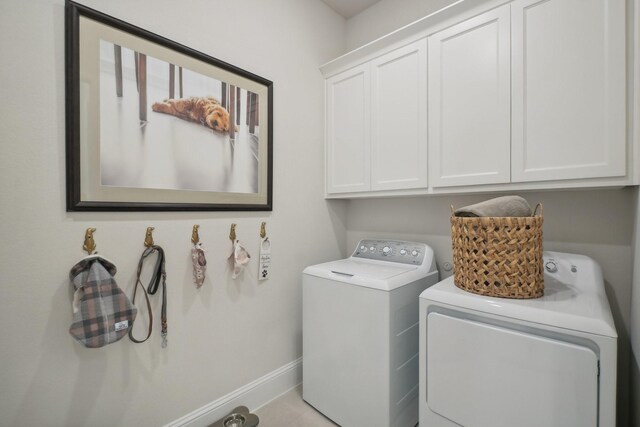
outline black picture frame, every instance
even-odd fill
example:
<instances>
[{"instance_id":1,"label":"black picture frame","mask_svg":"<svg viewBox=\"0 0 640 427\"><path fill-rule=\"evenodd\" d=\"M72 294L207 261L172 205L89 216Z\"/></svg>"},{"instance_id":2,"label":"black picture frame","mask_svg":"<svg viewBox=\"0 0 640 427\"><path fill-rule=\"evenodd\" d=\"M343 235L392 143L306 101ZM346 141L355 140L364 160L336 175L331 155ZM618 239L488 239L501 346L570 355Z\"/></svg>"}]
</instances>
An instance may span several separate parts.
<instances>
[{"instance_id":1,"label":"black picture frame","mask_svg":"<svg viewBox=\"0 0 640 427\"><path fill-rule=\"evenodd\" d=\"M65 4L66 126L66 211L271 211L273 206L273 82L208 55L126 22L69 0ZM139 172L137 167L125 167L131 160L126 153L143 146L146 154L139 155L144 164L151 163L145 155L155 152L150 147L169 147L168 152L179 152L184 164L173 168L180 177L165 188L160 180L164 177L160 167L148 166L150 175L159 181L143 182L131 171ZM166 62L169 66L169 85L167 99L158 98L152 105L147 99L147 59L159 70ZM182 93L176 97L176 68L179 72L179 85L182 92L182 70L186 81L205 82L200 87L215 87L218 81L220 99L206 103L202 108L196 106L212 95L205 93L194 100ZM127 79L123 78L123 53L136 66ZM134 138L110 138L109 127L125 132ZM107 67L104 52L113 48L113 68ZM123 82L135 88L138 94L123 96ZM181 138L175 127L195 133L195 138ZM115 80L114 95L105 91L107 78ZM124 112L132 109L137 96L139 117ZM127 149L109 151L110 144L120 144ZM244 169L237 166L239 153L243 154ZM225 156L214 156L205 150L219 150ZM213 119L210 111L223 115L220 121ZM210 157L213 165L197 168ZM176 132L160 131L161 124ZM214 165L213 161L226 163L224 168ZM131 125L137 120L140 130L136 131ZM113 69L113 77L103 72ZM198 107L199 121L194 118ZM180 171L187 171L183 180ZM116 111L109 116L104 111ZM187 106L190 115L185 119ZM108 102L119 107L110 108Z\"/></svg>"}]
</instances>

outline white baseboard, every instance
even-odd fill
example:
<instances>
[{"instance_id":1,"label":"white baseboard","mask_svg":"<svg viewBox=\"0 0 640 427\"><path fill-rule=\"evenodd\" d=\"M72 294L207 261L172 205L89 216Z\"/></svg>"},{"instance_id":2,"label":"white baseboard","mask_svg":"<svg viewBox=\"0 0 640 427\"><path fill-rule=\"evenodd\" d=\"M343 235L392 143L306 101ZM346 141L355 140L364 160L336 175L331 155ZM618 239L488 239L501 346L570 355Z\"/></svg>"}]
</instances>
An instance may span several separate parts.
<instances>
[{"instance_id":1,"label":"white baseboard","mask_svg":"<svg viewBox=\"0 0 640 427\"><path fill-rule=\"evenodd\" d=\"M302 379L302 358L299 358L228 394L176 420L165 425L164 427L205 427L224 417L235 407L243 405L253 411L301 383Z\"/></svg>"}]
</instances>

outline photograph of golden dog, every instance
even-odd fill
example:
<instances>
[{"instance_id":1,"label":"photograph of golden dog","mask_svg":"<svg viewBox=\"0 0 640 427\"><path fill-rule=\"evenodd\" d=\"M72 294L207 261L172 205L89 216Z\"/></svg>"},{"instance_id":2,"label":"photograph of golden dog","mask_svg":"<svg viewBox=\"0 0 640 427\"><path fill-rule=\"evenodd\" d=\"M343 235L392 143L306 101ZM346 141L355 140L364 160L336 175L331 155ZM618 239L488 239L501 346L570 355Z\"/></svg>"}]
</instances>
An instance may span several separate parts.
<instances>
[{"instance_id":1,"label":"photograph of golden dog","mask_svg":"<svg viewBox=\"0 0 640 427\"><path fill-rule=\"evenodd\" d=\"M167 99L162 102L157 102L152 105L153 111L172 115L185 120L199 123L210 128L215 131L220 132L228 132L230 128L228 111L221 105L220 101L213 97L192 97L181 99Z\"/></svg>"},{"instance_id":2,"label":"photograph of golden dog","mask_svg":"<svg viewBox=\"0 0 640 427\"><path fill-rule=\"evenodd\" d=\"M100 147L100 183L103 187L179 191L198 191L222 193L258 193L260 130L257 113L260 101L254 92L231 81L225 81L178 64L101 39L100 50Z\"/></svg>"}]
</instances>

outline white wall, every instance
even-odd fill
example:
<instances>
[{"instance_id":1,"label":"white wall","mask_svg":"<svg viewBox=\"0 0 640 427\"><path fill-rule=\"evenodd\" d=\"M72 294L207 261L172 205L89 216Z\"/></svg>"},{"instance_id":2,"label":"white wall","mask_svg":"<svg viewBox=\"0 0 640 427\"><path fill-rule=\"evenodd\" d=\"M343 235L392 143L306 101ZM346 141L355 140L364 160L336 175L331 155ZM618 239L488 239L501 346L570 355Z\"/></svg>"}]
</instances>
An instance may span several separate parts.
<instances>
[{"instance_id":1,"label":"white wall","mask_svg":"<svg viewBox=\"0 0 640 427\"><path fill-rule=\"evenodd\" d=\"M631 312L630 319L631 341L632 351L630 367L631 373L631 415L632 425L640 425L640 186L635 191L635 223L633 237L634 244L633 277L631 301Z\"/></svg>"},{"instance_id":2,"label":"white wall","mask_svg":"<svg viewBox=\"0 0 640 427\"><path fill-rule=\"evenodd\" d=\"M630 326L632 351L630 364L631 376L631 425L640 426L640 186L635 191L635 222L633 236L633 245L634 251L632 293ZM636 86L634 88L634 95L632 99L632 109L635 124L640 122L640 55L636 55L634 59L634 68ZM634 50L638 52L640 41L640 0L635 0L633 6L633 17L632 21L636 23L634 30ZM633 130L636 143L640 143L640 126L636 126Z\"/></svg>"},{"instance_id":3,"label":"white wall","mask_svg":"<svg viewBox=\"0 0 640 427\"><path fill-rule=\"evenodd\" d=\"M387 34L458 1L459 0L382 0L360 13L350 18L347 22L346 50L352 50Z\"/></svg>"},{"instance_id":4,"label":"white wall","mask_svg":"<svg viewBox=\"0 0 640 427\"><path fill-rule=\"evenodd\" d=\"M318 66L344 52L345 21L317 0L282 0L234 2L218 0L191 0L180 2L165 0L114 1L86 0L86 4L274 81L274 212L128 213L65 213L65 177L64 4L63 0L0 1L0 35L2 98L0 105L0 242L0 344L0 425L95 426L156 426L168 423L294 360L301 356L301 270L306 266L344 255L346 203L323 201L323 82ZM95 226L98 251L115 262L119 271L115 278L129 296L147 225L155 227L154 237L167 253L169 345L164 351L160 347L158 314L152 340L138 346L126 339L102 349L84 349L67 332L71 319L68 270L83 254L81 249L85 228ZM194 223L200 224L200 237L208 249L207 281L199 292L192 283L189 253L191 230ZM238 223L238 236L254 257L242 280L232 281L225 260L230 250L229 225ZM272 240L272 276L268 281L257 283L258 231L263 219ZM159 314L158 297L153 297Z\"/></svg>"}]
</instances>

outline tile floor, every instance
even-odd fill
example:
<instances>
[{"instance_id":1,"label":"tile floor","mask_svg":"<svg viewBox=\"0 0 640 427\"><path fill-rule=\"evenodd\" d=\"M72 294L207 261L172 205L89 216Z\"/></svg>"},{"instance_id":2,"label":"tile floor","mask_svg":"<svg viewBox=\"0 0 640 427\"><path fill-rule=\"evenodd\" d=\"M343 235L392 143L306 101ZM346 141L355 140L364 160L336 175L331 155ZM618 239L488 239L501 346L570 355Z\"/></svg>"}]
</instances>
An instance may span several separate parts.
<instances>
[{"instance_id":1,"label":"tile floor","mask_svg":"<svg viewBox=\"0 0 640 427\"><path fill-rule=\"evenodd\" d=\"M337 425L317 411L302 399L302 386L300 385L289 391L260 408L252 412L260 418L259 427L335 427Z\"/></svg>"}]
</instances>

